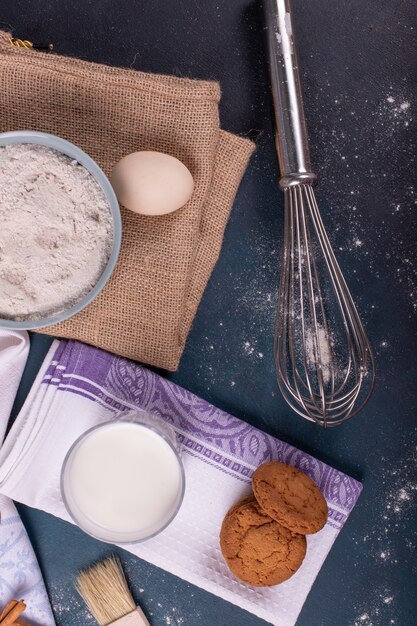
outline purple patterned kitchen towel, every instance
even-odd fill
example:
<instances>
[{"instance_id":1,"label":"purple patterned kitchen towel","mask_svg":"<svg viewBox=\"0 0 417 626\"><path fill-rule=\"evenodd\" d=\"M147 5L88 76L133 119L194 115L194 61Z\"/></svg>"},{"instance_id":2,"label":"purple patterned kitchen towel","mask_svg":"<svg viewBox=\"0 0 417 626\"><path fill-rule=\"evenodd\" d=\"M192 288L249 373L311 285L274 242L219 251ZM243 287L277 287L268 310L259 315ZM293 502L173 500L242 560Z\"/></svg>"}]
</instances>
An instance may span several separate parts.
<instances>
[{"instance_id":1,"label":"purple patterned kitchen towel","mask_svg":"<svg viewBox=\"0 0 417 626\"><path fill-rule=\"evenodd\" d=\"M275 438L220 410L175 384L131 361L73 341L55 341L47 356L24 406L7 438L0 455L0 493L70 521L60 496L59 485L61 466L67 450L78 436L90 427L113 418L133 408L139 407L157 415L171 424L181 442L186 476L186 492L182 508L172 524L159 535L141 544L129 545L127 549L138 556L251 612L277 626L293 626L326 556L357 500L362 488L360 483L292 446ZM240 582L230 573L221 556L218 537L222 520L227 510L236 500L249 492L251 476L257 466L266 460L279 460L299 468L314 480L325 495L329 508L328 522L320 532L308 537L307 555L300 569L289 581L272 588L253 588Z\"/></svg>"}]
</instances>

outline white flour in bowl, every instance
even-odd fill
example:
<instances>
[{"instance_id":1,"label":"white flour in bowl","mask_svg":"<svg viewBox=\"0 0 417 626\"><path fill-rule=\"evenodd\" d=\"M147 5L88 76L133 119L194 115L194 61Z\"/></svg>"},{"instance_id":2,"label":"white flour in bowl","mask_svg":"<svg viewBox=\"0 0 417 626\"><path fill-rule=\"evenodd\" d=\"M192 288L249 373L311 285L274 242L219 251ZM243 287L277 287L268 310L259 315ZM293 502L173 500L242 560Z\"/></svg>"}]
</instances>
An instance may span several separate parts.
<instances>
[{"instance_id":1,"label":"white flour in bowl","mask_svg":"<svg viewBox=\"0 0 417 626\"><path fill-rule=\"evenodd\" d=\"M95 286L109 258L113 241L112 218L109 206L102 189L89 172L77 162L52 149L32 144L13 144L0 148L0 317L15 320L34 320L65 310L77 302Z\"/></svg>"}]
</instances>

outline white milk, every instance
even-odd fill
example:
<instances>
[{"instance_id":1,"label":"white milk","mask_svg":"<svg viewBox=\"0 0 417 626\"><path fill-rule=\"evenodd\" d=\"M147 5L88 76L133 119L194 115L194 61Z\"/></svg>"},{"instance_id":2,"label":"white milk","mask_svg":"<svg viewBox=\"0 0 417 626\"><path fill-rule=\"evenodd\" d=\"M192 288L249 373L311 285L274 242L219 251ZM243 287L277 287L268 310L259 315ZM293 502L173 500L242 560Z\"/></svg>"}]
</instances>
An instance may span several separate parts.
<instances>
[{"instance_id":1,"label":"white milk","mask_svg":"<svg viewBox=\"0 0 417 626\"><path fill-rule=\"evenodd\" d=\"M105 541L137 541L153 535L164 527L176 513L181 501L183 492L183 475L180 461L172 446L159 434L147 426L133 422L122 421L109 423L91 431L78 441L70 452L64 467L62 481L63 494L67 507L77 523L88 533Z\"/></svg>"}]
</instances>

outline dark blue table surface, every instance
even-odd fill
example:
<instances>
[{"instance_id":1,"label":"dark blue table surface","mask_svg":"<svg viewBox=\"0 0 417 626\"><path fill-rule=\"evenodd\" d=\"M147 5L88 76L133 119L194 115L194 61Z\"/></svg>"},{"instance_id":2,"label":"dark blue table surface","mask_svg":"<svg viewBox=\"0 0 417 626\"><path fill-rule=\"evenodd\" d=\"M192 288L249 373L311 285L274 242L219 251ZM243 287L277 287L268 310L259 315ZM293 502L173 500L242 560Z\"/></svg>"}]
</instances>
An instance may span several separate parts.
<instances>
[{"instance_id":1,"label":"dark blue table surface","mask_svg":"<svg viewBox=\"0 0 417 626\"><path fill-rule=\"evenodd\" d=\"M415 224L416 197L417 14L413 0L350 0L294 2L313 158L319 178L317 196L331 239L368 328L376 352L378 367L377 389L368 407L348 424L327 432L295 416L282 400L276 385L272 349L273 325L283 221L283 199L277 187L277 168L272 132L270 95L266 75L257 3L246 0L164 1L60 0L3 0L0 7L0 28L12 30L15 36L54 43L57 52L100 62L144 70L220 80L222 87L221 118L224 129L257 137L258 148L239 191L225 237L223 250L198 312L179 370L171 378L214 404L298 446L364 482L364 493L327 559L300 615L298 626L411 626L416 624L416 398L417 262ZM261 620L120 550L131 588L154 626L261 626ZM37 553L59 626L82 626L87 620L83 605L72 589L74 572L109 553L111 548L86 536L78 529L41 512L19 507ZM32 334L31 353L15 406L15 414L25 397L51 340Z\"/></svg>"}]
</instances>

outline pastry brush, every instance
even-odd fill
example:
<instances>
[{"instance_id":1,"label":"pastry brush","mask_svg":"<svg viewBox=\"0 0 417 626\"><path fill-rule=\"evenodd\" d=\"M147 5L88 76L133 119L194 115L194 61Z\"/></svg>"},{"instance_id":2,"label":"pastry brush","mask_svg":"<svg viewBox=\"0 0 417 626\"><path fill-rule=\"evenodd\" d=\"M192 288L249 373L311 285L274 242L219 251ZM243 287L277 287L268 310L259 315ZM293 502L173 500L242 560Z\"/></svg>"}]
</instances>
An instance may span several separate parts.
<instances>
[{"instance_id":1,"label":"pastry brush","mask_svg":"<svg viewBox=\"0 0 417 626\"><path fill-rule=\"evenodd\" d=\"M76 588L84 600L90 611L100 626L150 626L149 622L140 608L135 605L119 560L116 556L112 556L79 573L76 580Z\"/></svg>"}]
</instances>

